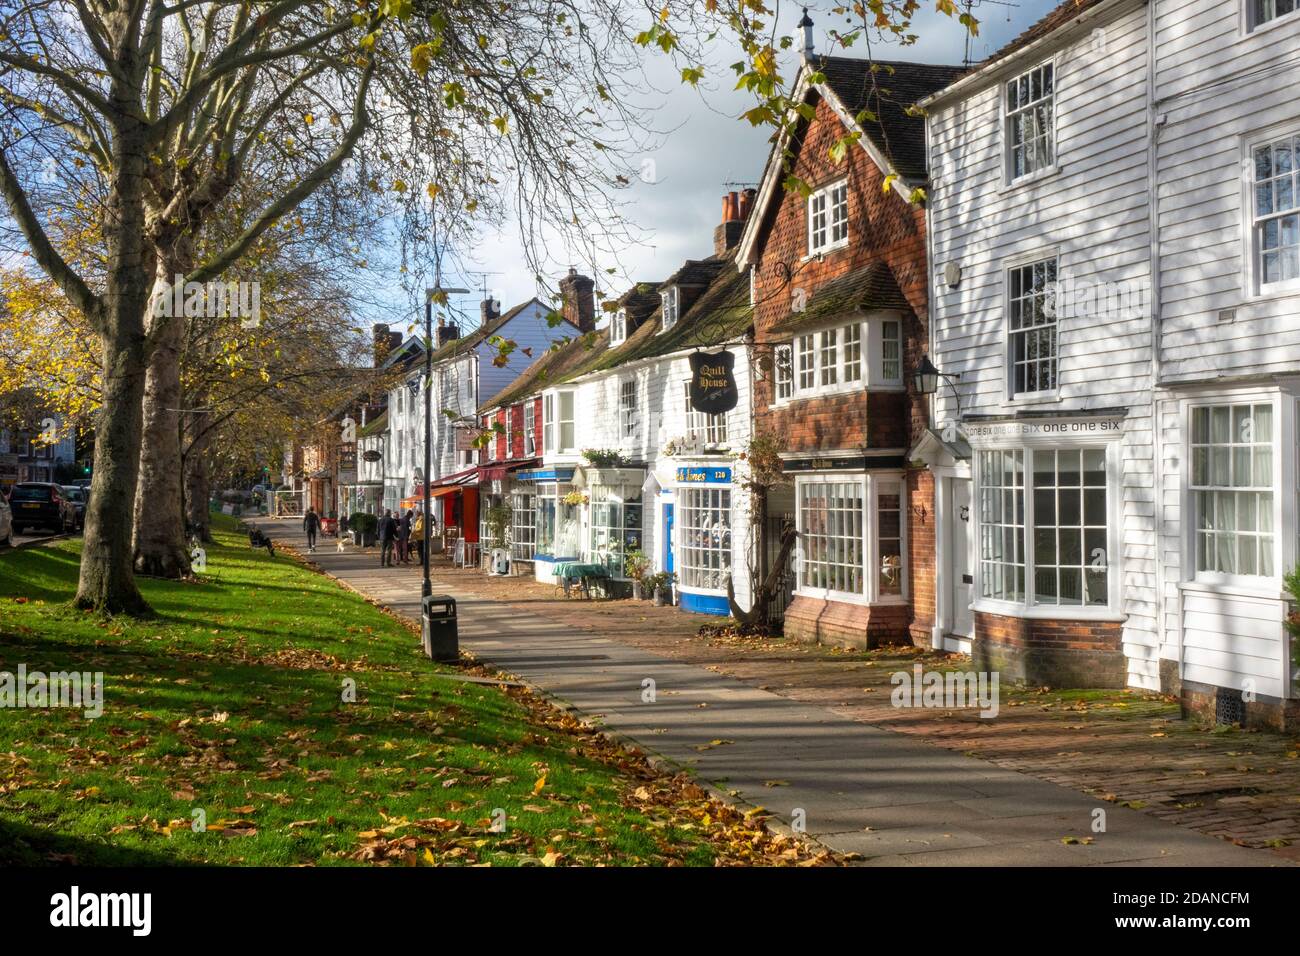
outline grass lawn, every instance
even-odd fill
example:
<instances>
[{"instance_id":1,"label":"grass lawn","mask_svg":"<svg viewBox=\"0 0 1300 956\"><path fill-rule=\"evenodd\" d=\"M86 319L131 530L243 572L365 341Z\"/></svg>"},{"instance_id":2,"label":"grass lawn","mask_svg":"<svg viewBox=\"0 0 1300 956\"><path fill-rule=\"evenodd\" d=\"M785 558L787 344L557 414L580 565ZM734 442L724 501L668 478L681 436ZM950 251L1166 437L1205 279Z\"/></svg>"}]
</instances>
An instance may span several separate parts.
<instances>
[{"instance_id":1,"label":"grass lawn","mask_svg":"<svg viewBox=\"0 0 1300 956\"><path fill-rule=\"evenodd\" d=\"M72 610L80 540L0 554L0 671L102 671L105 708L97 720L69 708L0 709L0 864L169 864L525 863L694 864L809 861L807 852L714 803L690 781L656 774L639 758L519 690L458 681L420 655L417 637L405 625L287 555L253 552L230 519L222 519L200 582L141 581L157 617L151 620L110 619ZM343 699L354 681L355 703ZM195 832L196 810L207 826Z\"/></svg>"}]
</instances>

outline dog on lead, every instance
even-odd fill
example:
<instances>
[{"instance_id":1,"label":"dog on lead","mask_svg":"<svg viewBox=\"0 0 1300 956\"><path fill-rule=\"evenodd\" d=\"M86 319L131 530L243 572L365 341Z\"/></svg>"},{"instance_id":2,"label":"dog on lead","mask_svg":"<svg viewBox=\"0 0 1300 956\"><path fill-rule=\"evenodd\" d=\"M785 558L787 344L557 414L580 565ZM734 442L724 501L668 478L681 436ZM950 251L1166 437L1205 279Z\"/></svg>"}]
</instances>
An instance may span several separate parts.
<instances>
[{"instance_id":1,"label":"dog on lead","mask_svg":"<svg viewBox=\"0 0 1300 956\"><path fill-rule=\"evenodd\" d=\"M258 529L254 528L249 531L249 543L251 548L258 550L265 548L270 556L274 557L273 545L271 539Z\"/></svg>"}]
</instances>

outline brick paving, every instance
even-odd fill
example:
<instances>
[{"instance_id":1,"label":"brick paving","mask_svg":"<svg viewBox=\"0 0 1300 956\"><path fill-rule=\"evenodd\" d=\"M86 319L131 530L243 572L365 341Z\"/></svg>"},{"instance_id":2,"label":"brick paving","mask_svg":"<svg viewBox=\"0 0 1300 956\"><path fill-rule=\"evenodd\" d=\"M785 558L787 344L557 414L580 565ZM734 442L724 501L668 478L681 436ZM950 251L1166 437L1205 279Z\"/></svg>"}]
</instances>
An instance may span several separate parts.
<instances>
[{"instance_id":1,"label":"brick paving","mask_svg":"<svg viewBox=\"0 0 1300 956\"><path fill-rule=\"evenodd\" d=\"M1300 766L1296 741L1276 734L1210 730L1181 719L1175 701L1139 691L1052 692L1034 688L1001 688L1001 712L996 719L980 719L971 711L892 707L890 675L920 662L927 669L969 669L969 658L899 647L862 652L700 631L702 625L714 630L726 622L644 602L567 599L557 589L522 577L496 578L436 561L434 586L473 600L467 619L494 620L504 631L504 640L463 639L463 645L508 660L514 630L530 619L567 642L548 654L582 648L573 639L590 632L594 651L621 648L718 676L718 687L748 685L751 691L864 724L863 734L888 749L878 732L886 730L955 752L952 759L978 759L992 765L989 772L1013 771L1035 778L1007 791L1008 815L1050 783L1087 797L1088 806L1112 806L1111 827L1132 827L1127 815L1146 815L1248 848L1255 864L1287 864L1300 856ZM991 832L988 820L961 833L972 842L965 849L950 842L971 804L923 804L930 797L910 790L895 809L888 804L854 811L854 824L879 818L846 844L880 863L961 862L967 852L972 863L1024 862L1026 855L1051 863L1051 840L1008 846L1016 836ZM418 602L418 566L373 573L353 570L370 555L335 556L330 541L317 554L320 565L409 614ZM1173 850L1184 861L1217 862L1203 847L1190 845ZM914 852L915 845L935 842L949 840L944 853ZM641 728L652 751L661 740L659 728ZM564 667L582 667L574 654L558 655ZM1031 826L1035 810L1006 823ZM538 643L523 652L527 661L540 661ZM269 525L274 537L292 537L284 525ZM526 622L518 632L521 645L530 639ZM983 843L1000 842L1001 858ZM996 799L981 804L992 815ZM1106 863L1104 848L1093 857Z\"/></svg>"},{"instance_id":2,"label":"brick paving","mask_svg":"<svg viewBox=\"0 0 1300 956\"><path fill-rule=\"evenodd\" d=\"M890 675L918 663L930 669L965 670L971 666L968 656L890 647L864 653L774 639L699 635L700 627L721 621L643 602L565 599L552 587L521 578L491 578L477 571L438 565L438 579L622 643L696 665L794 700L817 705L893 731L926 737L933 743L1214 836L1300 861L1300 740L1276 733L1207 728L1182 717L1174 699L1141 691L1056 691L1002 687L1002 710L996 719L980 719L974 711L892 707Z\"/></svg>"}]
</instances>

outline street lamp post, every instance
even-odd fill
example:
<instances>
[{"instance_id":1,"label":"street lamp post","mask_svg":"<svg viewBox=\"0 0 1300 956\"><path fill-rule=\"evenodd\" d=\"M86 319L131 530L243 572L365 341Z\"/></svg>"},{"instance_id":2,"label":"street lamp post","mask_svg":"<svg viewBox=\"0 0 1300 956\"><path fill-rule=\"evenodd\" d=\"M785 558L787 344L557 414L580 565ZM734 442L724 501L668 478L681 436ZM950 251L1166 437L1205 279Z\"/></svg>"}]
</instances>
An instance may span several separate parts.
<instances>
[{"instance_id":1,"label":"street lamp post","mask_svg":"<svg viewBox=\"0 0 1300 956\"><path fill-rule=\"evenodd\" d=\"M423 488L423 570L422 598L431 595L430 563L431 551L431 497L430 492L431 458L432 353L434 349L432 325L432 307L435 296L457 293L461 294L468 293L467 289L456 288L448 289L441 286L440 278L436 278L434 287L426 287L425 328L425 350L424 451Z\"/></svg>"}]
</instances>

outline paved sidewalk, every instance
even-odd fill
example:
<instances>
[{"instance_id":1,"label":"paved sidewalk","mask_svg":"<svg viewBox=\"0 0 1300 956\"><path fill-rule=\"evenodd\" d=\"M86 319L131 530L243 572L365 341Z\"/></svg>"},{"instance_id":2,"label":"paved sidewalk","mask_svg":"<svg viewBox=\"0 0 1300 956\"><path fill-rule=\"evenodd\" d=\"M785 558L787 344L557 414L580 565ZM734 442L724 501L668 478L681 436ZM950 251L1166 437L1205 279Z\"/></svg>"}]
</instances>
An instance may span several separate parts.
<instances>
[{"instance_id":1,"label":"paved sidewalk","mask_svg":"<svg viewBox=\"0 0 1300 956\"><path fill-rule=\"evenodd\" d=\"M440 582L435 566L433 591L457 598L462 648L548 691L649 751L696 770L699 778L751 805L761 806L787 824L801 820L807 832L837 851L860 854L868 865L1189 865L1240 866L1285 864L1275 855L1245 849L1116 805L809 704L783 697L696 665L678 662ZM419 619L419 568L380 569L376 552L336 551L334 539L325 539L311 558L323 569L398 612ZM253 518L274 539L305 551L305 538L296 521ZM1105 833L1092 833L1094 810L1105 811ZM642 702L647 680L654 681L655 701Z\"/></svg>"}]
</instances>

